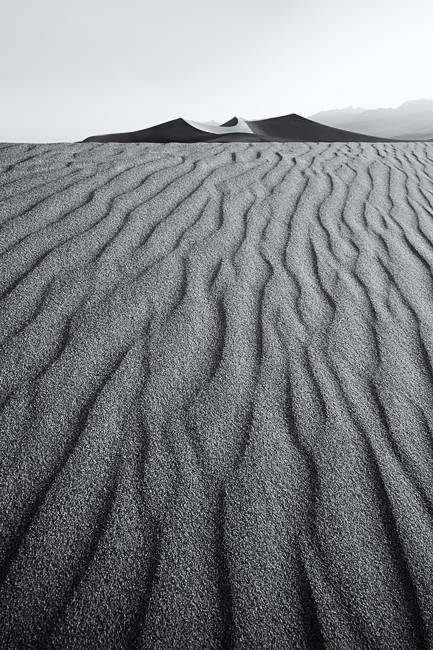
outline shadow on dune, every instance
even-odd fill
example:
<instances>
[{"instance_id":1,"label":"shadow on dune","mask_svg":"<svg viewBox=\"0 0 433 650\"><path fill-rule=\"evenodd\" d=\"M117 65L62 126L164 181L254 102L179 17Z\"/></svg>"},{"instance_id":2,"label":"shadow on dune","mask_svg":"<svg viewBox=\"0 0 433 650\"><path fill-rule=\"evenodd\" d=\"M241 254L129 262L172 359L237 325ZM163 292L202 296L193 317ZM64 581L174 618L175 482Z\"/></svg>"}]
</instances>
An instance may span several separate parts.
<instances>
[{"instance_id":1,"label":"shadow on dune","mask_svg":"<svg viewBox=\"0 0 433 650\"><path fill-rule=\"evenodd\" d=\"M139 131L92 136L85 139L84 142L148 142L163 143L174 142L183 143L206 142L264 142L268 141L287 142L371 142L386 141L386 139L346 131L323 125L295 114L255 121L245 121L252 133L240 133L236 131L221 134L217 134L196 128L181 118L173 120ZM239 119L235 117L220 126L229 128L236 126Z\"/></svg>"}]
</instances>

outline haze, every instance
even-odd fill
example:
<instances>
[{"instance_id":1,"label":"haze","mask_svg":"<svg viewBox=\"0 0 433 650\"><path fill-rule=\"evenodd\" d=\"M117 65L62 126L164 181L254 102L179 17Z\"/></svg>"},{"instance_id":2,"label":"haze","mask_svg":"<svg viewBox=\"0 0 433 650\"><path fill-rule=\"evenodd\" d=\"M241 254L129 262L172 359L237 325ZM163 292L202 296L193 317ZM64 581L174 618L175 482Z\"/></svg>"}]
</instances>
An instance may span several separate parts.
<instances>
[{"instance_id":1,"label":"haze","mask_svg":"<svg viewBox=\"0 0 433 650\"><path fill-rule=\"evenodd\" d=\"M251 120L294 112L307 115L326 109L352 105L368 107L393 106L418 97L433 97L433 81L431 77L433 7L428 0L413 3L385 0L380 3L339 0L328 2L269 0L265 3L254 0L221 1L214 3L187 0L151 2L102 0L78 0L67 5L56 0L42 0L37 3L18 0L3 9L0 48L2 96L0 107L0 141L77 141L93 133L134 130L181 115L194 121L224 120L236 114Z\"/></svg>"}]
</instances>

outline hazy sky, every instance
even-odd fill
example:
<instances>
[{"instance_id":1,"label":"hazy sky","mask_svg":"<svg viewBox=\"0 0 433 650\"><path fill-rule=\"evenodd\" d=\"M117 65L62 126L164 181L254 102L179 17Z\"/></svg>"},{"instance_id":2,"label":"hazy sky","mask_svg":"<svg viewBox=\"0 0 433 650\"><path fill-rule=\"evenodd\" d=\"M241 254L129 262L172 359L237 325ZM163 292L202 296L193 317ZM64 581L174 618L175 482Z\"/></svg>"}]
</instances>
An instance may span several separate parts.
<instances>
[{"instance_id":1,"label":"hazy sky","mask_svg":"<svg viewBox=\"0 0 433 650\"><path fill-rule=\"evenodd\" d=\"M251 119L295 112L308 115L323 109L357 105L368 107L395 106L410 98L433 97L432 55L433 0L295 0L224 0L209 2L205 0L73 0L16 0L3 4L0 26L0 141L60 141L79 140L90 134L138 129L179 116L199 121L227 119L235 114Z\"/></svg>"}]
</instances>

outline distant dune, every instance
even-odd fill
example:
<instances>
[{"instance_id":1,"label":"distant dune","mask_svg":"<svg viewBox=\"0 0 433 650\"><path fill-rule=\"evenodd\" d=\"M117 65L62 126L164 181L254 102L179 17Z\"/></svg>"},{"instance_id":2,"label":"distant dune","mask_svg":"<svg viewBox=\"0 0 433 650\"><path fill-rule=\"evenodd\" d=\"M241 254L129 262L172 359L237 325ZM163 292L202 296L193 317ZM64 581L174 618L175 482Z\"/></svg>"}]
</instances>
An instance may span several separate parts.
<instances>
[{"instance_id":1,"label":"distant dune","mask_svg":"<svg viewBox=\"0 0 433 650\"><path fill-rule=\"evenodd\" d=\"M218 127L212 126L206 130L206 125L187 121L180 118L138 131L93 136L86 138L83 142L150 142L161 143L174 142L183 143L206 142L264 142L268 141L291 142L377 142L378 138L330 127L316 122L295 114L290 114L285 116L253 121L241 120L235 117ZM244 125L244 133L239 128L239 124Z\"/></svg>"},{"instance_id":2,"label":"distant dune","mask_svg":"<svg viewBox=\"0 0 433 650\"><path fill-rule=\"evenodd\" d=\"M403 140L428 140L432 138L433 128L433 100L421 99L407 102L395 109L383 108L368 110L350 107L346 109L326 111L315 114L312 119L335 128L342 128L368 134L375 137L393 138Z\"/></svg>"},{"instance_id":3,"label":"distant dune","mask_svg":"<svg viewBox=\"0 0 433 650\"><path fill-rule=\"evenodd\" d=\"M408 650L433 648L433 144L421 143L287 143L127 144L123 142L0 146L0 647L5 650ZM319 137L333 132L295 115L251 123L257 137ZM182 130L185 138L200 130L177 121L155 128L160 138Z\"/></svg>"}]
</instances>

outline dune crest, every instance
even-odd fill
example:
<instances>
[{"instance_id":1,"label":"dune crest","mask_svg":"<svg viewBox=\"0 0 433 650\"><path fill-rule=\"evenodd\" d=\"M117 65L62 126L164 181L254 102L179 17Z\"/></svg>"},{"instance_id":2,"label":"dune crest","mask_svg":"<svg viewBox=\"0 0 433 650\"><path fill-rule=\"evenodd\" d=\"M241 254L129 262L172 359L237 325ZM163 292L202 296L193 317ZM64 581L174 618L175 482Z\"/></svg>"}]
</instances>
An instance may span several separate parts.
<instances>
[{"instance_id":1,"label":"dune crest","mask_svg":"<svg viewBox=\"0 0 433 650\"><path fill-rule=\"evenodd\" d=\"M205 142L341 142L370 142L383 141L387 139L374 137L327 126L295 114L282 116L266 119L250 121L235 117L219 126L189 121L180 118L138 131L87 137L83 142L151 142L160 143L175 142L182 143Z\"/></svg>"},{"instance_id":2,"label":"dune crest","mask_svg":"<svg viewBox=\"0 0 433 650\"><path fill-rule=\"evenodd\" d=\"M235 123L231 125L220 125L213 123L201 123L189 120L184 120L194 128L202 131L206 133L219 134L225 134L238 133L251 134L252 130L248 124L245 120L239 118L235 118Z\"/></svg>"}]
</instances>

